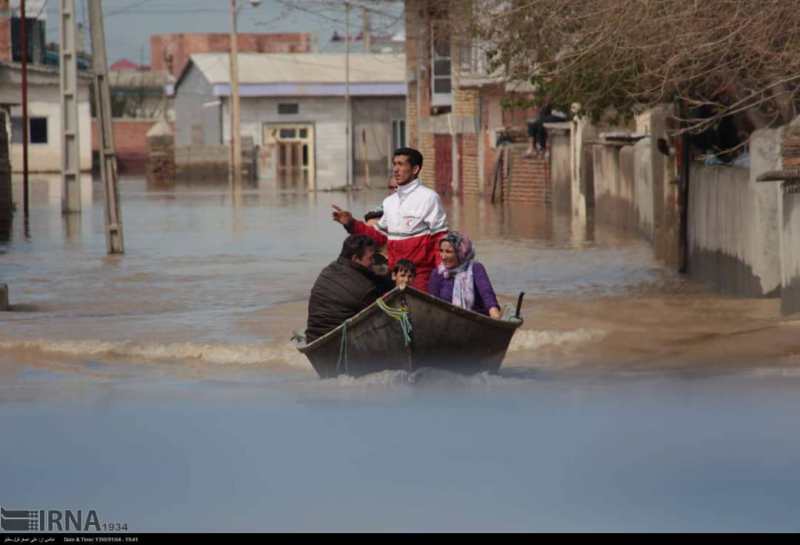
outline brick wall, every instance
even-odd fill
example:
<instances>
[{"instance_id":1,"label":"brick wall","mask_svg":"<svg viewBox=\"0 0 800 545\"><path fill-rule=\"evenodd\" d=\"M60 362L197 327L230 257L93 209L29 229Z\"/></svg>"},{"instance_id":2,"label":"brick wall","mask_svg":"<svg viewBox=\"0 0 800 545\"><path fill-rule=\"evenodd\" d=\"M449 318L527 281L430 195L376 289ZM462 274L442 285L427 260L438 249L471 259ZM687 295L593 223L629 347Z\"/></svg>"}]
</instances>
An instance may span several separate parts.
<instances>
[{"instance_id":1,"label":"brick wall","mask_svg":"<svg viewBox=\"0 0 800 545\"><path fill-rule=\"evenodd\" d=\"M509 155L510 165L508 169L508 176L503 178L502 187L503 200L518 202L529 202L539 204L550 204L552 200L551 193L551 186L549 176L549 160L537 157L529 158L523 156L527 146L516 144L509 146ZM487 183L487 190L491 193L491 177ZM500 195L500 187L498 187L498 199Z\"/></svg>"},{"instance_id":2,"label":"brick wall","mask_svg":"<svg viewBox=\"0 0 800 545\"><path fill-rule=\"evenodd\" d=\"M783 167L786 169L800 167L800 131L788 130L785 133L783 145Z\"/></svg>"},{"instance_id":3,"label":"brick wall","mask_svg":"<svg viewBox=\"0 0 800 545\"><path fill-rule=\"evenodd\" d=\"M427 32L428 27L427 0L407 0L405 10L406 30L406 69L413 79L409 84L406 115L409 138L408 145L417 149L422 153L424 158L423 181L430 187L435 187L436 158L434 148L434 139L432 133L418 131L419 118L429 118L431 109L429 56L424 54L419 58L418 52L426 52L430 50L429 38ZM418 65L422 61L422 73L419 82L415 80L420 73ZM418 100L417 93L418 87L421 92ZM419 101L419 111L416 109Z\"/></svg>"},{"instance_id":4,"label":"brick wall","mask_svg":"<svg viewBox=\"0 0 800 545\"><path fill-rule=\"evenodd\" d=\"M9 13L9 0L0 0L0 61L7 62L11 62L12 55L11 44L11 35L10 18L7 14Z\"/></svg>"},{"instance_id":5,"label":"brick wall","mask_svg":"<svg viewBox=\"0 0 800 545\"><path fill-rule=\"evenodd\" d=\"M479 177L478 134L464 134L462 137L462 170L462 190L463 194L480 194Z\"/></svg>"},{"instance_id":6,"label":"brick wall","mask_svg":"<svg viewBox=\"0 0 800 545\"><path fill-rule=\"evenodd\" d=\"M422 134L422 140L418 149L422 154L424 159L423 166L422 179L426 186L433 188L435 188L436 158L434 140L434 133L424 132Z\"/></svg>"},{"instance_id":7,"label":"brick wall","mask_svg":"<svg viewBox=\"0 0 800 545\"><path fill-rule=\"evenodd\" d=\"M153 35L150 38L151 62L151 69L155 71L170 71L175 77L179 75L191 55L197 53L228 52L230 48L229 33L174 33ZM240 53L304 53L311 52L312 42L311 33L238 33L238 45ZM172 56L171 65L167 66L166 53Z\"/></svg>"},{"instance_id":8,"label":"brick wall","mask_svg":"<svg viewBox=\"0 0 800 545\"><path fill-rule=\"evenodd\" d=\"M113 119L113 126L114 139L119 167L121 171L132 170L143 170L147 158L147 133L157 122L156 120L130 119ZM92 152L99 152L99 145L97 129L97 119L92 119Z\"/></svg>"},{"instance_id":9,"label":"brick wall","mask_svg":"<svg viewBox=\"0 0 800 545\"><path fill-rule=\"evenodd\" d=\"M418 125L417 120L416 93L416 86L413 82L408 85L406 100L406 123L407 137L406 141L407 145L414 148L418 147L417 130Z\"/></svg>"},{"instance_id":10,"label":"brick wall","mask_svg":"<svg viewBox=\"0 0 800 545\"><path fill-rule=\"evenodd\" d=\"M480 92L476 89L459 89L454 89L453 98L454 102L453 107L453 111L456 116L473 117L478 115L479 109Z\"/></svg>"}]
</instances>

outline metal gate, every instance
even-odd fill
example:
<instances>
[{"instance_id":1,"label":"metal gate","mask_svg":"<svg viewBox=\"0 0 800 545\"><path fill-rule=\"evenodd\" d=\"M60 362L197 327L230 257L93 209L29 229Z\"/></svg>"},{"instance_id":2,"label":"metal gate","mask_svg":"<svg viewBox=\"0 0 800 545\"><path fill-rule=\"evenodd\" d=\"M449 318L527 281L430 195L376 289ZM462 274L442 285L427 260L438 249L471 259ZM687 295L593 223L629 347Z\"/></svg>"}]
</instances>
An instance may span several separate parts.
<instances>
[{"instance_id":1,"label":"metal gate","mask_svg":"<svg viewBox=\"0 0 800 545\"><path fill-rule=\"evenodd\" d=\"M449 194L452 189L452 177L453 173L452 166L452 139L451 135L440 135L436 134L434 138L435 164L435 190L441 194Z\"/></svg>"}]
</instances>

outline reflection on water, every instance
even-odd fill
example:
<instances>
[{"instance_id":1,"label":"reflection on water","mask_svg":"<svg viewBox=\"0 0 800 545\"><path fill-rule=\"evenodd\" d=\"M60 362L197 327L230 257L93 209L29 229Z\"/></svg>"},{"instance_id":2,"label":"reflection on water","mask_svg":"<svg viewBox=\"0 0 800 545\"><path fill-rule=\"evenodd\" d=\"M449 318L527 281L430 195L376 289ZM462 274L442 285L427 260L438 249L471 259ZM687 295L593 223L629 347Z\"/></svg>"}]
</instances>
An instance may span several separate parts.
<instances>
[{"instance_id":1,"label":"reflection on water","mask_svg":"<svg viewBox=\"0 0 800 545\"><path fill-rule=\"evenodd\" d=\"M133 530L796 530L799 489L792 476L800 454L794 421L798 346L795 325L777 322L774 300L748 301L717 297L659 267L646 244L620 232L573 223L572 219L529 205L492 205L477 199L446 202L452 227L469 232L503 302L512 302L519 291L526 291L525 325L515 336L500 376L463 377L425 370L321 381L288 341L292 330L304 328L307 293L319 271L338 254L345 232L329 218L332 203L362 214L382 201L384 190L316 194L268 183L232 192L226 183L150 185L140 178L122 179L121 196L127 254L106 256L102 190L96 181L82 214L63 217L52 186L33 192L29 234L16 216L6 241L0 240L0 280L9 284L15 312L0 314L0 423L6 439L0 453L0 504L28 506L93 506L107 519L128 521Z\"/></svg>"}]
</instances>

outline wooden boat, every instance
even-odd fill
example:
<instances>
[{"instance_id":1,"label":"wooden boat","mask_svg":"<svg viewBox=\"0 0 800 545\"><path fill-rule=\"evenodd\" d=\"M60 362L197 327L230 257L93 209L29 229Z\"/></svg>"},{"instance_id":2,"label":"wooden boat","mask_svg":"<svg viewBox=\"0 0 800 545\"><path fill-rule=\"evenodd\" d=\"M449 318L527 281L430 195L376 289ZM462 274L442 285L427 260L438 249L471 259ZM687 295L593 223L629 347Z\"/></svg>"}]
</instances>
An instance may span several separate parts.
<instances>
[{"instance_id":1,"label":"wooden boat","mask_svg":"<svg viewBox=\"0 0 800 545\"><path fill-rule=\"evenodd\" d=\"M513 334L523 321L519 316L523 293L518 300L516 317L506 320L498 320L458 307L410 287L403 290L396 288L349 320L311 343L298 345L298 350L305 355L321 378L330 378L340 375L361 376L369 373L387 370L415 370L423 367L440 369L466 374L485 372L495 373L499 370ZM404 312L410 324L410 335L404 335Z\"/></svg>"}]
</instances>

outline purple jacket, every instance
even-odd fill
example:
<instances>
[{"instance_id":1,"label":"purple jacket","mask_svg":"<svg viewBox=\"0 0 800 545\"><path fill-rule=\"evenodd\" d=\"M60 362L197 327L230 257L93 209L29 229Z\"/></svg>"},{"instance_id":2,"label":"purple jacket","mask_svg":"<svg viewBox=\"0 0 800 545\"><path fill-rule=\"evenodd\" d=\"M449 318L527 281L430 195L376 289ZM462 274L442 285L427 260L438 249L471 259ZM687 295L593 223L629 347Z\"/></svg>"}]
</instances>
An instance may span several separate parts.
<instances>
[{"instance_id":1,"label":"purple jacket","mask_svg":"<svg viewBox=\"0 0 800 545\"><path fill-rule=\"evenodd\" d=\"M484 266L480 263L474 261L473 266L473 276L475 288L475 297L474 306L471 310L485 315L489 315L489 309L494 306L500 308L494 291ZM454 285L454 278L445 278L435 268L430 277L428 285L428 293L433 296L448 302L452 301Z\"/></svg>"}]
</instances>

